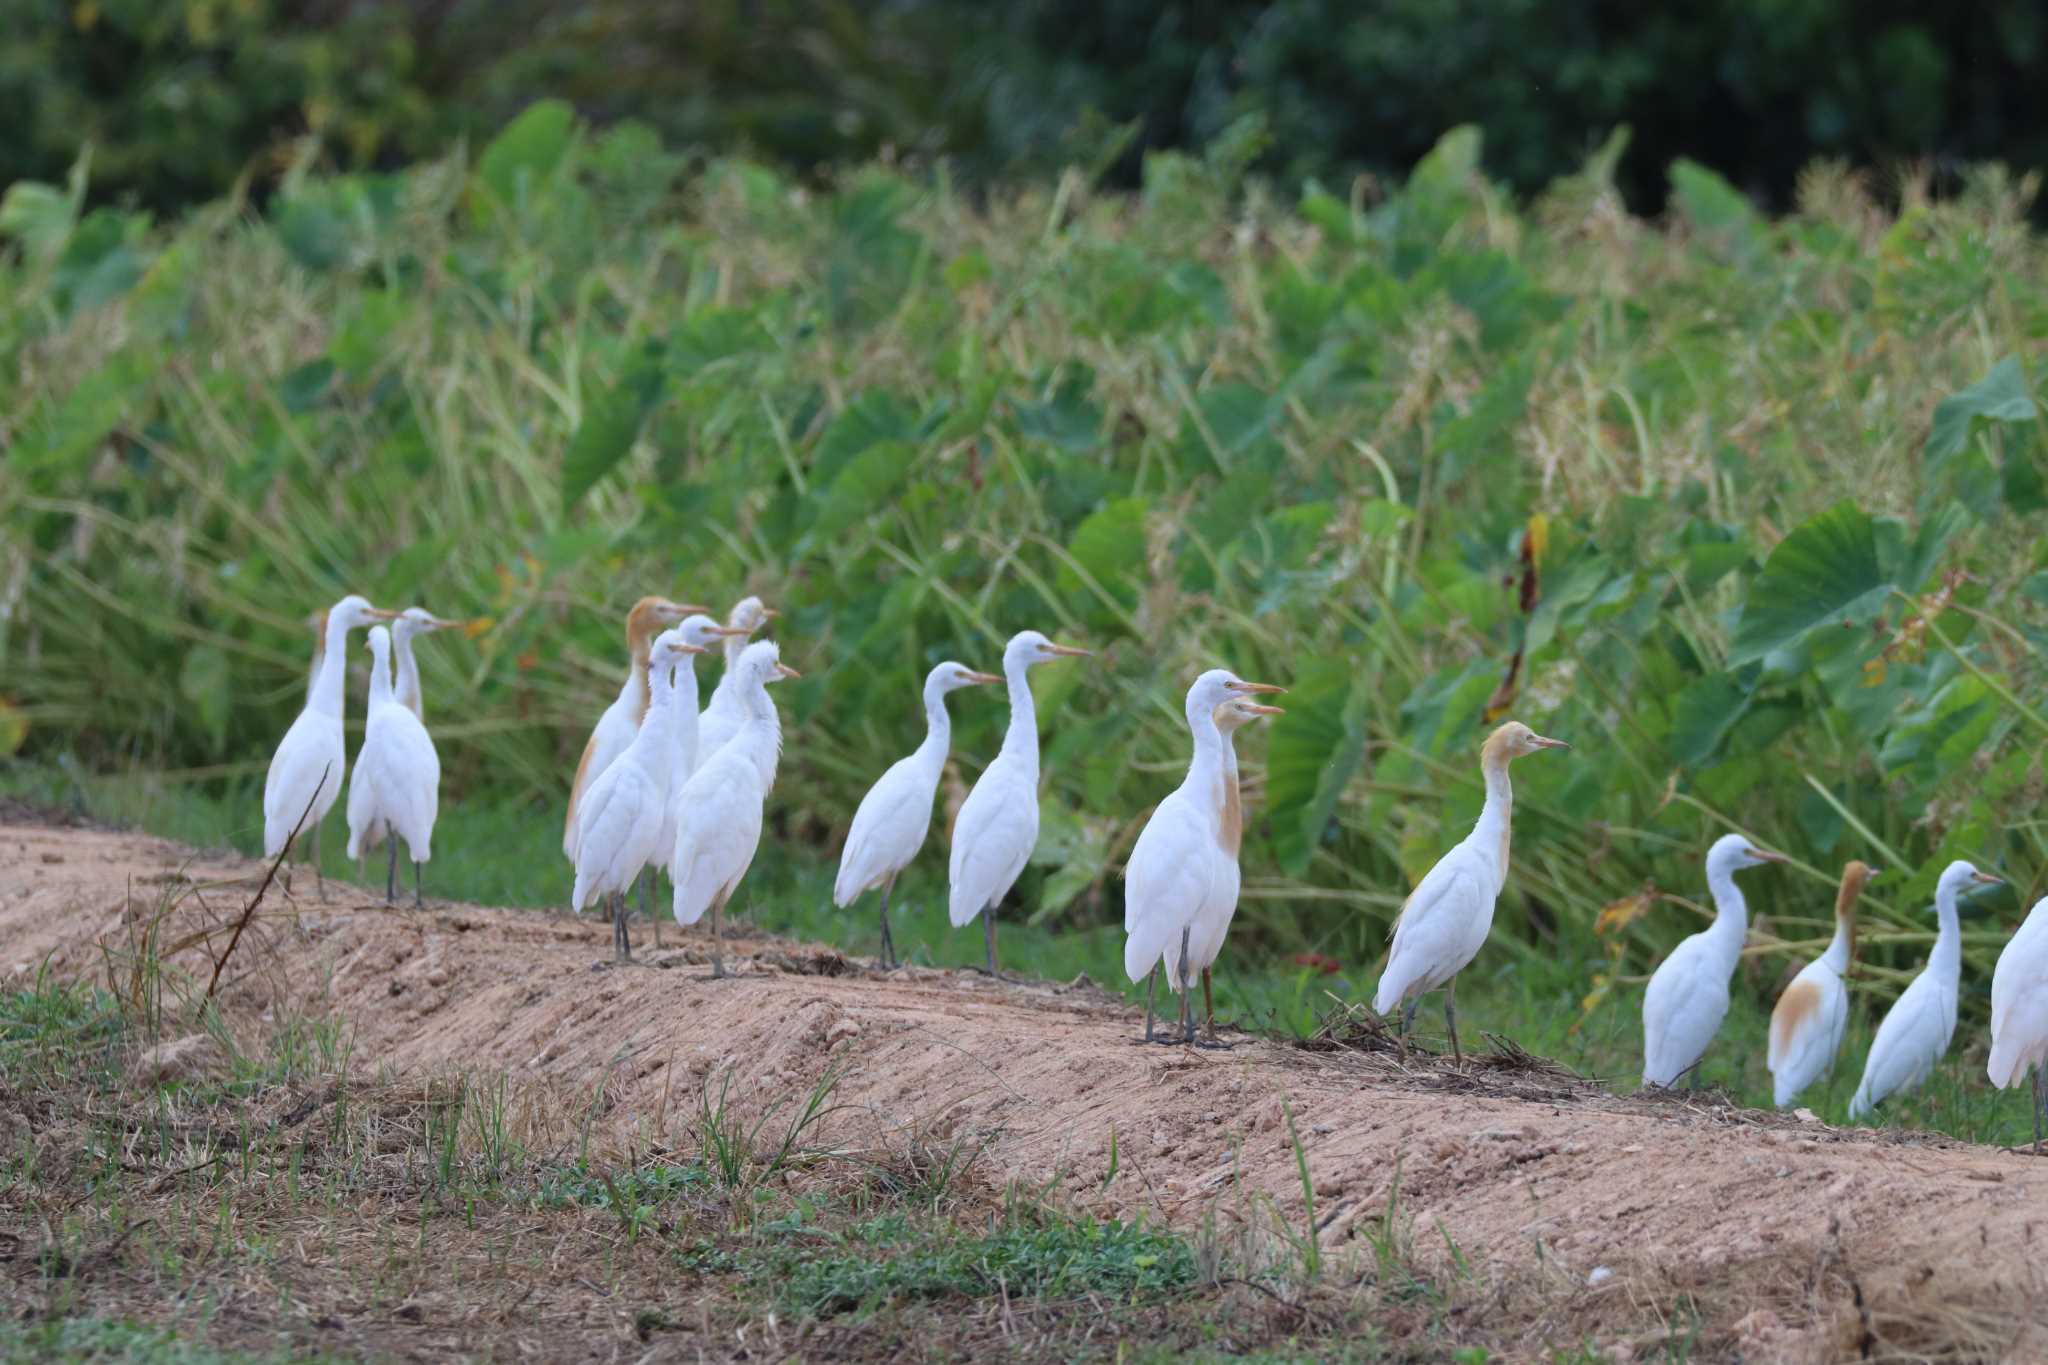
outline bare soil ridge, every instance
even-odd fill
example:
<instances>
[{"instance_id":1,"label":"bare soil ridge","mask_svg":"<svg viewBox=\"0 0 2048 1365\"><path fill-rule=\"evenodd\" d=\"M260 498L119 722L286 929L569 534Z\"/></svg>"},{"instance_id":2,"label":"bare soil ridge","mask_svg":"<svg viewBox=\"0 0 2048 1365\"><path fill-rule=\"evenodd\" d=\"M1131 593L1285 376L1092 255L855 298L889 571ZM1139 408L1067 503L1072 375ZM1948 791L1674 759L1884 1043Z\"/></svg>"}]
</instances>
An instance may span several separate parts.
<instances>
[{"instance_id":1,"label":"bare soil ridge","mask_svg":"<svg viewBox=\"0 0 2048 1365\"><path fill-rule=\"evenodd\" d=\"M800 1104L829 1067L840 1074L826 1136L854 1147L904 1133L981 1150L983 1169L1102 1215L1149 1214L1193 1230L1212 1220L1304 1219L1289 1116L1307 1154L1324 1254L1333 1265L1391 1229L1423 1258L1459 1256L1508 1284L1548 1290L1564 1345L1588 1334L1626 1357L1643 1347L1640 1324L1689 1301L1702 1317L1699 1340L1753 1359L2041 1358L2048 1354L2035 1225L2048 1217L2048 1161L1936 1137L1837 1130L1706 1101L1621 1098L1508 1049L1460 1070L1383 1051L1362 1019L1354 1043L1321 1052L1241 1035L1219 1052L1139 1045L1137 1013L1088 983L997 983L972 973L910 968L880 975L825 948L749 937L726 945L737 979L710 981L701 927L639 969L597 968L609 949L608 924L460 905L389 911L359 888L330 883L324 904L301 874L296 901L265 907L223 979L231 1009L333 1011L352 1025L355 1066L406 1074L491 1073L592 1096L606 1143L645 1152L679 1145L705 1085L730 1072L732 1094L748 1105ZM259 864L123 832L0 824L0 970L19 983L46 962L60 976L101 980L143 923L174 896L187 925L229 924L263 872ZM202 984L212 968L201 942L178 959Z\"/></svg>"}]
</instances>

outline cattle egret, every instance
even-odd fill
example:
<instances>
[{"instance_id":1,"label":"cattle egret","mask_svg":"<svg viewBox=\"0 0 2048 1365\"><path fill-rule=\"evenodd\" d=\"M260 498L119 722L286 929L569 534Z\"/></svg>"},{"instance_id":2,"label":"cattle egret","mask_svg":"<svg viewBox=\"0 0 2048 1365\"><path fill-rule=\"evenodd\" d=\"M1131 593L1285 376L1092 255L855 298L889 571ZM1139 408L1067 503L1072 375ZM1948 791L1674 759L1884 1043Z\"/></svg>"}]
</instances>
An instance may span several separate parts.
<instances>
[{"instance_id":1,"label":"cattle egret","mask_svg":"<svg viewBox=\"0 0 2048 1365\"><path fill-rule=\"evenodd\" d=\"M1924 1082L1947 1049L1956 1025L1961 958L1957 900L1971 885L2000 883L2001 879L1979 871L1967 861L1957 860L1946 867L1937 884L1935 906L1938 922L1937 936L1926 966L1904 990L1879 1025L1868 1054L1862 1079L1849 1105L1849 1117L1862 1118L1893 1094L1912 1090Z\"/></svg>"},{"instance_id":2,"label":"cattle egret","mask_svg":"<svg viewBox=\"0 0 2048 1365\"><path fill-rule=\"evenodd\" d=\"M895 878L915 858L928 833L937 788L949 751L951 726L945 700L947 693L969 686L1003 682L1002 676L974 671L949 660L930 669L921 691L928 730L921 744L910 754L891 765L865 795L856 811L844 846L833 892L836 907L847 908L870 888L881 887L879 968L887 969L896 966L888 919L888 905Z\"/></svg>"},{"instance_id":3,"label":"cattle egret","mask_svg":"<svg viewBox=\"0 0 2048 1365\"><path fill-rule=\"evenodd\" d=\"M1222 784L1218 847L1219 883L1214 894L1197 914L1190 939L1189 972L1199 973L1204 997L1204 1037L1216 1044L1210 970L1218 958L1236 909L1241 883L1238 859L1243 825L1238 763L1234 747L1234 731L1265 716L1284 714L1282 708L1254 703L1247 698L1235 697L1215 709L1214 719L1222 738ZM1148 983L1148 1014L1151 988Z\"/></svg>"},{"instance_id":4,"label":"cattle egret","mask_svg":"<svg viewBox=\"0 0 2048 1365\"><path fill-rule=\"evenodd\" d=\"M1510 721L1496 729L1481 746L1481 768L1486 792L1481 812L1471 832L1432 867L1407 898L1398 914L1389 959L1376 990L1373 1009L1383 1015L1405 1004L1400 1028L1405 1039L1422 996L1440 987L1445 987L1445 1015L1455 1062L1463 1063L1455 1022L1455 977L1483 948L1509 867L1512 791L1508 767L1515 758L1543 750L1569 748L1564 741L1540 736L1520 722Z\"/></svg>"},{"instance_id":5,"label":"cattle egret","mask_svg":"<svg viewBox=\"0 0 2048 1365\"><path fill-rule=\"evenodd\" d=\"M758 597L749 596L736 603L729 613L727 625L733 633L726 638L724 646L725 669L700 717L697 766L701 766L737 733L747 716L747 703L734 666L748 645L748 637L757 632L780 613L764 605Z\"/></svg>"},{"instance_id":6,"label":"cattle egret","mask_svg":"<svg viewBox=\"0 0 2048 1365\"><path fill-rule=\"evenodd\" d=\"M306 622L314 637L314 643L308 677L307 697L309 702L318 679L325 654L325 634L329 611L323 608L307 615Z\"/></svg>"},{"instance_id":7,"label":"cattle egret","mask_svg":"<svg viewBox=\"0 0 2048 1365\"><path fill-rule=\"evenodd\" d=\"M393 651L394 691L396 700L423 722L423 700L420 675L412 644L413 638L418 635L463 626L462 622L439 619L416 605L401 611L391 627Z\"/></svg>"},{"instance_id":8,"label":"cattle egret","mask_svg":"<svg viewBox=\"0 0 2048 1365\"><path fill-rule=\"evenodd\" d=\"M632 743L651 702L648 661L653 639L660 631L694 612L708 611L706 607L678 604L660 597L641 597L626 616L626 636L629 649L629 670L617 698L604 711L586 744L573 780L564 827L563 853L574 864L577 860L580 806L592 784Z\"/></svg>"},{"instance_id":9,"label":"cattle egret","mask_svg":"<svg viewBox=\"0 0 2048 1365\"><path fill-rule=\"evenodd\" d=\"M1764 863L1786 861L1780 854L1757 848L1741 835L1723 835L1711 846L1706 859L1707 880L1717 911L1713 925L1684 939L1659 965L1647 986L1643 1008L1645 1040L1644 1085L1669 1087L1700 1062L1723 1020L1729 1006L1729 986L1747 931L1746 901L1732 879L1737 871Z\"/></svg>"},{"instance_id":10,"label":"cattle egret","mask_svg":"<svg viewBox=\"0 0 2048 1365\"><path fill-rule=\"evenodd\" d=\"M390 835L386 904L394 901L398 841L402 836L415 869L415 907L422 907L422 865L431 858L430 842L437 809L439 774L438 756L421 720L396 697L392 673L392 636L382 624L370 628L368 643L372 665L365 733L349 782L347 817L350 833L347 856L360 859L370 836Z\"/></svg>"},{"instance_id":11,"label":"cattle egret","mask_svg":"<svg viewBox=\"0 0 2048 1365\"><path fill-rule=\"evenodd\" d=\"M320 665L305 705L280 743L268 768L264 792L264 857L273 859L283 853L301 816L314 835L316 877L319 826L340 792L345 765L343 736L344 654L348 632L380 620L390 620L395 613L374 608L360 596L348 595L328 610Z\"/></svg>"},{"instance_id":12,"label":"cattle egret","mask_svg":"<svg viewBox=\"0 0 2048 1365\"><path fill-rule=\"evenodd\" d=\"M662 823L657 837L655 863L674 878L670 865L677 831L680 793L697 766L699 747L698 681L695 671L697 654L690 654L672 671L674 691L672 706L675 716L673 754ZM702 613L687 617L674 631L687 643L698 647L699 652L706 652L723 637L747 633L726 628ZM659 919L653 916L647 902L648 878L641 881L642 911L654 924L656 947L660 946Z\"/></svg>"},{"instance_id":13,"label":"cattle egret","mask_svg":"<svg viewBox=\"0 0 2048 1365\"><path fill-rule=\"evenodd\" d=\"M625 890L647 865L659 856L657 845L667 799L669 771L674 761L675 698L672 670L703 648L685 642L675 630L664 632L650 647L648 660L650 707L625 751L593 780L580 808L572 910L578 912L596 896L612 897L615 961L631 961L630 938L625 919Z\"/></svg>"},{"instance_id":14,"label":"cattle egret","mask_svg":"<svg viewBox=\"0 0 2048 1365\"><path fill-rule=\"evenodd\" d=\"M1184 715L1193 743L1191 760L1183 782L1154 808L1125 865L1127 939L1123 961L1130 981L1147 980L1165 957L1169 985L1181 995L1181 1041L1195 1040L1189 991L1192 937L1197 918L1227 897L1235 901L1235 877L1225 888L1224 856L1226 799L1223 766L1224 741L1214 716L1217 708L1234 695L1283 692L1278 686L1246 682L1223 668L1201 673L1185 696ZM1145 1041L1154 1038L1152 995L1149 987Z\"/></svg>"},{"instance_id":15,"label":"cattle egret","mask_svg":"<svg viewBox=\"0 0 2048 1365\"><path fill-rule=\"evenodd\" d=\"M2030 1069L2033 1073L2034 1152L2040 1151L2044 1107L2048 1105L2048 1044L2048 896L2035 903L2028 916L2000 954L1992 981L1991 1047L1987 1068L1989 1080L2001 1090L2016 1084Z\"/></svg>"},{"instance_id":16,"label":"cattle egret","mask_svg":"<svg viewBox=\"0 0 2048 1365\"><path fill-rule=\"evenodd\" d=\"M1860 861L1850 861L1843 870L1835 910L1836 929L1827 950L1798 973L1779 998L1772 1015L1768 1047L1768 1067L1774 1078L1774 1103L1780 1108L1789 1106L1800 1093L1831 1069L1845 1031L1848 1015L1848 1000L1843 978L1854 952L1855 904L1873 869Z\"/></svg>"},{"instance_id":17,"label":"cattle egret","mask_svg":"<svg viewBox=\"0 0 2048 1365\"><path fill-rule=\"evenodd\" d=\"M1027 630L1012 637L1005 649L1002 664L1012 711L1002 748L971 789L955 821L949 864L949 919L954 928L965 926L985 910L986 972L997 974L995 907L1020 875L1037 840L1039 825L1038 793L1039 751L1035 710L1028 682L1028 668L1061 657L1089 655L1085 649L1054 644L1041 633Z\"/></svg>"},{"instance_id":18,"label":"cattle egret","mask_svg":"<svg viewBox=\"0 0 2048 1365\"><path fill-rule=\"evenodd\" d=\"M671 864L674 916L684 927L698 921L708 908L712 914L713 978L723 978L721 913L750 865L758 847L765 801L772 786L780 747L779 719L766 687L776 680L801 676L779 662L779 649L772 640L749 644L731 668L743 712L743 724L728 743L699 766L680 794L678 824Z\"/></svg>"}]
</instances>

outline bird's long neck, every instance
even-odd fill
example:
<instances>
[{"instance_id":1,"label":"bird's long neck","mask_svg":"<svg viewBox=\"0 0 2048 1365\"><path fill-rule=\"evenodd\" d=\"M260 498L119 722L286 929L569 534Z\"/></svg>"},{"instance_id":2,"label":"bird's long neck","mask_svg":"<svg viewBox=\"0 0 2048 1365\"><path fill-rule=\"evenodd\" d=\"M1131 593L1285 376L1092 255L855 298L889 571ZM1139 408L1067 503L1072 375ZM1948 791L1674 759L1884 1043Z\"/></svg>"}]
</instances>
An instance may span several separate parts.
<instances>
[{"instance_id":1,"label":"bird's long neck","mask_svg":"<svg viewBox=\"0 0 2048 1365\"><path fill-rule=\"evenodd\" d=\"M649 667L643 669L643 677L651 699L641 723L640 732L649 746L650 757L662 774L666 775L668 765L674 758L671 734L674 723L674 702L675 690L667 669L656 670Z\"/></svg>"},{"instance_id":2,"label":"bird's long neck","mask_svg":"<svg viewBox=\"0 0 2048 1365\"><path fill-rule=\"evenodd\" d=\"M1936 901L1938 925L1937 937L1929 958L1928 969L1953 983L1959 980L1960 966L1960 934L1958 908L1959 888L1938 887Z\"/></svg>"},{"instance_id":3,"label":"bird's long neck","mask_svg":"<svg viewBox=\"0 0 2048 1365\"><path fill-rule=\"evenodd\" d=\"M920 769L935 775L942 769L950 747L950 716L945 703L943 691L929 684L922 695L927 723L927 733L915 752L915 758Z\"/></svg>"},{"instance_id":4,"label":"bird's long neck","mask_svg":"<svg viewBox=\"0 0 2048 1365\"><path fill-rule=\"evenodd\" d=\"M1234 731L1225 730L1220 733L1220 752L1219 845L1234 860L1240 852L1243 820L1239 771L1234 746Z\"/></svg>"},{"instance_id":5,"label":"bird's long neck","mask_svg":"<svg viewBox=\"0 0 2048 1365\"><path fill-rule=\"evenodd\" d=\"M423 720L423 707L421 681L412 645L412 631L396 631L392 633L396 699Z\"/></svg>"},{"instance_id":6,"label":"bird's long neck","mask_svg":"<svg viewBox=\"0 0 2048 1365\"><path fill-rule=\"evenodd\" d=\"M781 741L779 715L766 685L764 681L747 689L743 700L749 711L740 733L733 742L746 744L746 751L756 764L766 785L772 785L779 756Z\"/></svg>"},{"instance_id":7,"label":"bird's long neck","mask_svg":"<svg viewBox=\"0 0 2048 1365\"><path fill-rule=\"evenodd\" d=\"M340 719L343 711L344 677L344 653L348 628L346 621L331 615L326 628L323 655L309 695L307 709Z\"/></svg>"},{"instance_id":8,"label":"bird's long neck","mask_svg":"<svg viewBox=\"0 0 2048 1365\"><path fill-rule=\"evenodd\" d=\"M1732 950L1738 952L1746 935L1747 923L1746 901L1734 880L1732 868L1714 867L1709 869L1708 879L1710 890L1717 912L1715 922L1708 932L1731 942Z\"/></svg>"},{"instance_id":9,"label":"bird's long neck","mask_svg":"<svg viewBox=\"0 0 2048 1365\"><path fill-rule=\"evenodd\" d=\"M631 660L627 679L621 693L621 700L629 700L636 723L643 722L648 715L652 699L650 672L651 641L636 637L632 642Z\"/></svg>"},{"instance_id":10,"label":"bird's long neck","mask_svg":"<svg viewBox=\"0 0 2048 1365\"><path fill-rule=\"evenodd\" d=\"M373 652L368 699L368 707L372 709L390 703L394 700L394 691L389 658L380 652Z\"/></svg>"},{"instance_id":11,"label":"bird's long neck","mask_svg":"<svg viewBox=\"0 0 2048 1365\"><path fill-rule=\"evenodd\" d=\"M674 752L680 771L686 774L695 769L698 756L699 738L698 683L695 671L695 655L690 655L673 669L668 709L674 734Z\"/></svg>"},{"instance_id":12,"label":"bird's long neck","mask_svg":"<svg viewBox=\"0 0 2048 1365\"><path fill-rule=\"evenodd\" d=\"M1838 975L1847 971L1854 952L1855 928L1855 903L1861 887L1846 881L1838 893L1836 912L1836 928L1827 950L1822 957L1822 962Z\"/></svg>"},{"instance_id":13,"label":"bird's long neck","mask_svg":"<svg viewBox=\"0 0 2048 1365\"><path fill-rule=\"evenodd\" d=\"M1011 706L1010 722L1000 751L1002 756L1024 763L1035 779L1038 763L1038 736L1034 703L1028 680L1029 663L1021 658L1005 659L1005 674Z\"/></svg>"},{"instance_id":14,"label":"bird's long neck","mask_svg":"<svg viewBox=\"0 0 2048 1365\"><path fill-rule=\"evenodd\" d=\"M1513 793L1508 771L1509 761L1505 756L1490 752L1482 755L1482 771L1486 795L1471 837L1473 844L1495 859L1497 891L1505 879L1510 857Z\"/></svg>"},{"instance_id":15,"label":"bird's long neck","mask_svg":"<svg viewBox=\"0 0 2048 1365\"><path fill-rule=\"evenodd\" d=\"M1185 717L1193 742L1192 757L1183 788L1199 798L1197 806L1210 812L1219 827L1223 811L1223 737L1213 718L1213 700L1190 697L1185 709Z\"/></svg>"}]
</instances>

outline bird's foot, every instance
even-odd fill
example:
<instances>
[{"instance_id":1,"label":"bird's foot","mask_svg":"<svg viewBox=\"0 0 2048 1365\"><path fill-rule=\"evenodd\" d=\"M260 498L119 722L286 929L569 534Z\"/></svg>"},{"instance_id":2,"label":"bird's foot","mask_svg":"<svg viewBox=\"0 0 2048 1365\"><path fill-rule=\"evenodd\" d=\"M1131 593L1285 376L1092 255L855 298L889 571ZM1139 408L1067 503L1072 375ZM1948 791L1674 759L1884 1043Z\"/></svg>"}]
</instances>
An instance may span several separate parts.
<instances>
[{"instance_id":1,"label":"bird's foot","mask_svg":"<svg viewBox=\"0 0 2048 1365\"><path fill-rule=\"evenodd\" d=\"M1234 1044L1228 1043L1213 1035L1205 1035L1193 1044L1201 1050L1210 1051L1229 1051L1234 1050Z\"/></svg>"}]
</instances>

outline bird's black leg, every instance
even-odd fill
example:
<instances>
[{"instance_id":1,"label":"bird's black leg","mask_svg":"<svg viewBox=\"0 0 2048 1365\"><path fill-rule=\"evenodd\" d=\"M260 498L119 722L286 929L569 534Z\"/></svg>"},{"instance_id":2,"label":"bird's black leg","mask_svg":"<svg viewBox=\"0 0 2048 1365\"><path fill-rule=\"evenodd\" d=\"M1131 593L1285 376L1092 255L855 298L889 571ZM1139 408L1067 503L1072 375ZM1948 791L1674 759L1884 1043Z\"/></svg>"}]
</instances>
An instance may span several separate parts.
<instances>
[{"instance_id":1,"label":"bird's black leg","mask_svg":"<svg viewBox=\"0 0 2048 1365\"><path fill-rule=\"evenodd\" d=\"M888 917L888 909L895 876L891 875L882 889L879 915L881 950L878 965L882 970L889 970L898 965L894 952Z\"/></svg>"},{"instance_id":2,"label":"bird's black leg","mask_svg":"<svg viewBox=\"0 0 2048 1365\"><path fill-rule=\"evenodd\" d=\"M1406 1055L1409 1047L1408 1039L1412 1030L1414 1018L1420 1003L1420 996L1418 995L1407 1003L1402 1013L1399 1036L1403 1054Z\"/></svg>"},{"instance_id":3,"label":"bird's black leg","mask_svg":"<svg viewBox=\"0 0 2048 1365\"><path fill-rule=\"evenodd\" d=\"M395 830L389 833L388 838L389 848L387 860L387 884L386 905L392 905L395 900L396 868L398 859L398 837Z\"/></svg>"},{"instance_id":4,"label":"bird's black leg","mask_svg":"<svg viewBox=\"0 0 2048 1365\"><path fill-rule=\"evenodd\" d=\"M2034 1069L2032 1083L2034 1108L2034 1135L2033 1154L2039 1156L2041 1149L2043 1105L2048 1105L2048 1092L2044 1092L2044 1073L2048 1068L2037 1064Z\"/></svg>"},{"instance_id":5,"label":"bird's black leg","mask_svg":"<svg viewBox=\"0 0 2048 1365\"><path fill-rule=\"evenodd\" d=\"M1145 1036L1144 1041L1149 1044L1154 1041L1154 1006L1159 969L1159 964L1155 962L1148 976L1148 983Z\"/></svg>"},{"instance_id":6,"label":"bird's black leg","mask_svg":"<svg viewBox=\"0 0 2048 1365\"><path fill-rule=\"evenodd\" d=\"M644 918L654 922L655 949L660 948L660 928L658 920L655 920L651 908L652 885L654 876L653 867L650 865L643 869L639 882L640 914Z\"/></svg>"},{"instance_id":7,"label":"bird's black leg","mask_svg":"<svg viewBox=\"0 0 2048 1365\"><path fill-rule=\"evenodd\" d=\"M722 959L722 897L713 899L711 910L711 931L714 961L712 975L713 979L722 979L726 976Z\"/></svg>"},{"instance_id":8,"label":"bird's black leg","mask_svg":"<svg viewBox=\"0 0 2048 1365\"><path fill-rule=\"evenodd\" d=\"M996 908L992 903L984 910L985 926L985 942L987 963L986 970L992 978L997 976L996 937Z\"/></svg>"},{"instance_id":9,"label":"bird's black leg","mask_svg":"<svg viewBox=\"0 0 2048 1365\"><path fill-rule=\"evenodd\" d=\"M324 902L326 897L321 857L321 823L315 823L312 829L311 852L316 875L316 888L320 899Z\"/></svg>"},{"instance_id":10,"label":"bird's black leg","mask_svg":"<svg viewBox=\"0 0 2048 1365\"><path fill-rule=\"evenodd\" d=\"M423 910L423 862L414 861L415 873L415 910Z\"/></svg>"},{"instance_id":11,"label":"bird's black leg","mask_svg":"<svg viewBox=\"0 0 2048 1365\"><path fill-rule=\"evenodd\" d=\"M1182 1039L1184 1044L1193 1044L1195 1035L1192 1007L1192 983L1188 980L1189 949L1192 927L1184 927L1180 940L1179 957L1179 978L1180 982Z\"/></svg>"},{"instance_id":12,"label":"bird's black leg","mask_svg":"<svg viewBox=\"0 0 2048 1365\"><path fill-rule=\"evenodd\" d=\"M1462 1055L1456 1028L1455 999L1455 974L1447 984L1444 1005L1448 1031L1454 1054L1454 1064L1462 1068Z\"/></svg>"},{"instance_id":13,"label":"bird's black leg","mask_svg":"<svg viewBox=\"0 0 2048 1365\"><path fill-rule=\"evenodd\" d=\"M626 894L623 889L614 893L615 959L622 963L632 961L628 904Z\"/></svg>"}]
</instances>

